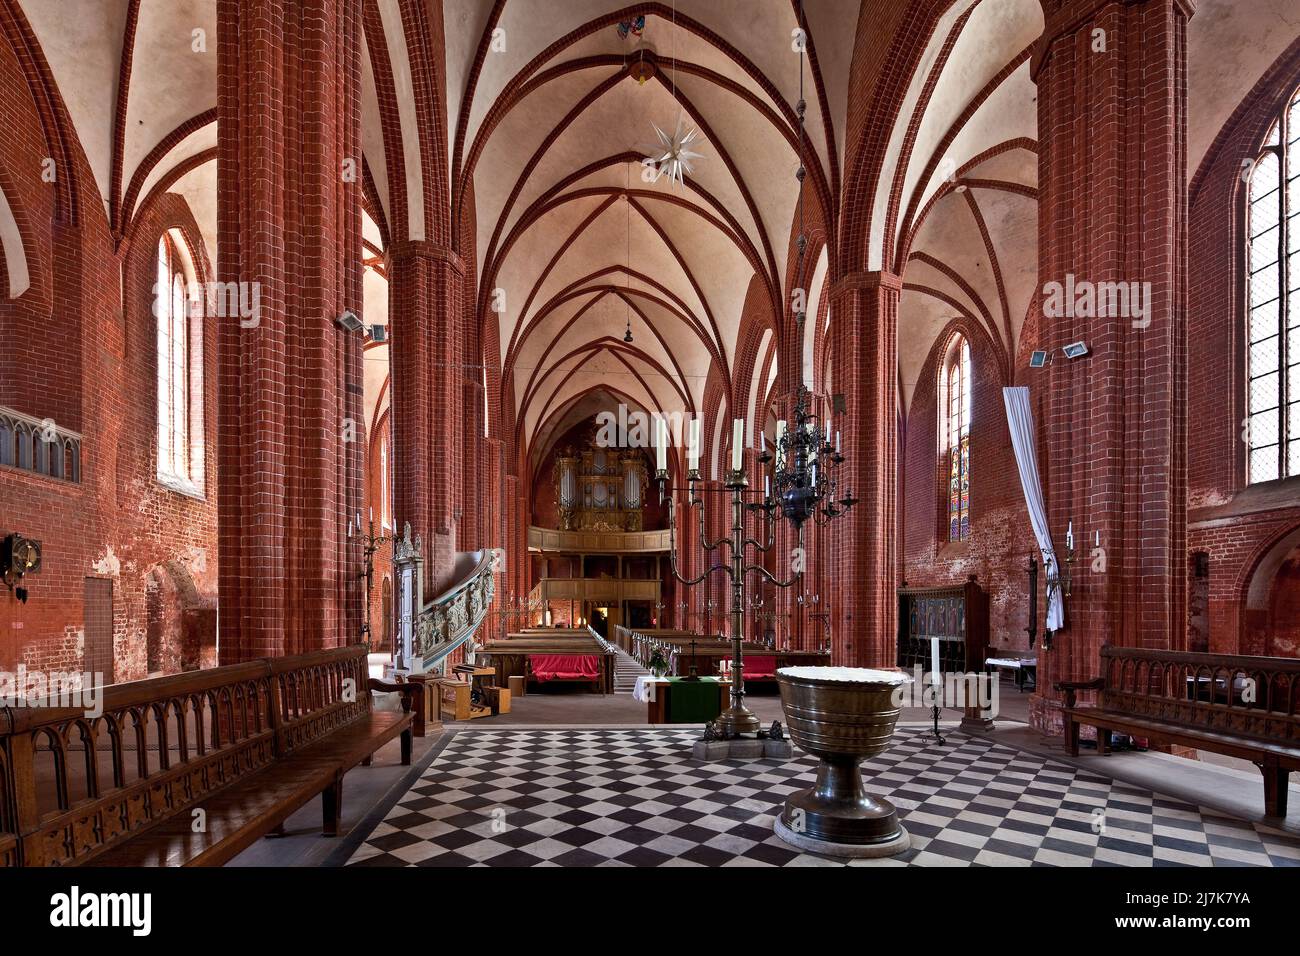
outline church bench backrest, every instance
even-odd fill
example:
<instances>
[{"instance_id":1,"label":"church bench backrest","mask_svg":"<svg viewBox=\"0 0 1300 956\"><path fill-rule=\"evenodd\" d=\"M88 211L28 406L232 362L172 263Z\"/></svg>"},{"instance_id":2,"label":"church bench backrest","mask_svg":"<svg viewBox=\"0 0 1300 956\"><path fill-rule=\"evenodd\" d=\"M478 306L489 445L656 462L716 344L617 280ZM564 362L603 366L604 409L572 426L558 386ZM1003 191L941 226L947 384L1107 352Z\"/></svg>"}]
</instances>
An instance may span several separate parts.
<instances>
[{"instance_id":1,"label":"church bench backrest","mask_svg":"<svg viewBox=\"0 0 1300 956\"><path fill-rule=\"evenodd\" d=\"M272 685L277 717L277 750L282 756L308 745L369 712L371 705L371 696L367 688L368 673L365 649L360 645L271 660Z\"/></svg>"},{"instance_id":2,"label":"church bench backrest","mask_svg":"<svg viewBox=\"0 0 1300 956\"><path fill-rule=\"evenodd\" d=\"M1105 685L1098 698L1099 709L1252 738L1284 742L1300 746L1300 660L1269 657L1224 655L1102 646L1101 653Z\"/></svg>"}]
</instances>

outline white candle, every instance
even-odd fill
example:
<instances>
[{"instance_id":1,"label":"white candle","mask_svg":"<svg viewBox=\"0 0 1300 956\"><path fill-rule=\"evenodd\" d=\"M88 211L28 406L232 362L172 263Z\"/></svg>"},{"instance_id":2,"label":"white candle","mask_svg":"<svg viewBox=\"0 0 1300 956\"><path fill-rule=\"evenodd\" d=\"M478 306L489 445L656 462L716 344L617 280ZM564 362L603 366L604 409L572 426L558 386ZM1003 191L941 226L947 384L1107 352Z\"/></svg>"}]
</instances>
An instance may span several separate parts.
<instances>
[{"instance_id":1,"label":"white candle","mask_svg":"<svg viewBox=\"0 0 1300 956\"><path fill-rule=\"evenodd\" d=\"M692 418L689 423L688 430L688 467L693 470L698 470L699 458L700 420L697 418Z\"/></svg>"},{"instance_id":2,"label":"white candle","mask_svg":"<svg viewBox=\"0 0 1300 956\"><path fill-rule=\"evenodd\" d=\"M655 418L656 445L656 466L659 471L666 471L666 423L664 419L660 418Z\"/></svg>"},{"instance_id":3,"label":"white candle","mask_svg":"<svg viewBox=\"0 0 1300 956\"><path fill-rule=\"evenodd\" d=\"M830 443L831 435L831 423L828 419L826 423L825 438L825 443L828 444Z\"/></svg>"},{"instance_id":4,"label":"white candle","mask_svg":"<svg viewBox=\"0 0 1300 956\"><path fill-rule=\"evenodd\" d=\"M840 432L837 430L835 434L835 448L836 454L839 454L841 450L841 443Z\"/></svg>"},{"instance_id":5,"label":"white candle","mask_svg":"<svg viewBox=\"0 0 1300 956\"><path fill-rule=\"evenodd\" d=\"M764 476L764 494L765 498L770 498L770 481L768 476Z\"/></svg>"},{"instance_id":6,"label":"white candle","mask_svg":"<svg viewBox=\"0 0 1300 956\"><path fill-rule=\"evenodd\" d=\"M940 672L939 661L939 637L931 637L931 682L936 685L940 682L939 677Z\"/></svg>"},{"instance_id":7,"label":"white candle","mask_svg":"<svg viewBox=\"0 0 1300 956\"><path fill-rule=\"evenodd\" d=\"M1072 520L1068 523L1066 539L1067 548L1073 548Z\"/></svg>"},{"instance_id":8,"label":"white candle","mask_svg":"<svg viewBox=\"0 0 1300 956\"><path fill-rule=\"evenodd\" d=\"M744 421L736 418L733 422L732 449L732 470L738 472L742 470L744 431Z\"/></svg>"},{"instance_id":9,"label":"white candle","mask_svg":"<svg viewBox=\"0 0 1300 956\"><path fill-rule=\"evenodd\" d=\"M1100 548L1100 533L1098 529L1095 533L1095 546Z\"/></svg>"}]
</instances>

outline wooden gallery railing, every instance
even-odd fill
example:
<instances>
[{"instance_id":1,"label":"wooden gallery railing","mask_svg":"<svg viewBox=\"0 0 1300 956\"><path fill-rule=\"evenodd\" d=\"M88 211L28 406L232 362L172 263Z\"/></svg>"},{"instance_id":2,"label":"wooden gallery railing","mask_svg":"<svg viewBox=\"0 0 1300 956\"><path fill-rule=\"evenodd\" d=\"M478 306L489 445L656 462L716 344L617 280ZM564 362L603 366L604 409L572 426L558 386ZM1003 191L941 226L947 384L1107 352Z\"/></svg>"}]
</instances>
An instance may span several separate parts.
<instances>
[{"instance_id":1,"label":"wooden gallery railing","mask_svg":"<svg viewBox=\"0 0 1300 956\"><path fill-rule=\"evenodd\" d=\"M187 811L223 789L251 777L348 727L365 728L372 708L364 646L354 646L277 659L268 659L101 688L102 713L94 717L79 709L32 706L0 708L0 866L77 864L165 819ZM402 742L409 752L409 733Z\"/></svg>"}]
</instances>

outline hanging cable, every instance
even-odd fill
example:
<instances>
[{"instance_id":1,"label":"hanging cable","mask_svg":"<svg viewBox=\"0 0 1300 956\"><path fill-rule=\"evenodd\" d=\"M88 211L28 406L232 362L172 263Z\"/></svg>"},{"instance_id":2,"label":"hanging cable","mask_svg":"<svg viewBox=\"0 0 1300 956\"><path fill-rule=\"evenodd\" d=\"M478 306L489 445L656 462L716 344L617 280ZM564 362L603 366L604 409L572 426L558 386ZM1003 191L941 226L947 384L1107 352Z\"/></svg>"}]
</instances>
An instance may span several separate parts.
<instances>
[{"instance_id":1,"label":"hanging cable","mask_svg":"<svg viewBox=\"0 0 1300 956\"><path fill-rule=\"evenodd\" d=\"M625 194L625 200L627 208L626 261L625 291L626 327L624 343L633 343L633 337L630 321L631 317L630 292L631 278L630 261L631 251L630 238L631 216L630 171L630 164L625 164L626 177Z\"/></svg>"},{"instance_id":2,"label":"hanging cable","mask_svg":"<svg viewBox=\"0 0 1300 956\"><path fill-rule=\"evenodd\" d=\"M804 258L807 245L804 215L804 183L806 176L804 160L805 119L806 105L804 94L804 58L808 38L806 29L802 0L799 0L797 11L800 38L799 49L799 98L797 104L797 110L799 126L798 135L798 166L796 172L796 178L799 184L798 208L799 230L796 242L797 252L795 279L797 283L802 283L804 274ZM798 325L802 325L806 317L804 307L795 310L794 318Z\"/></svg>"}]
</instances>

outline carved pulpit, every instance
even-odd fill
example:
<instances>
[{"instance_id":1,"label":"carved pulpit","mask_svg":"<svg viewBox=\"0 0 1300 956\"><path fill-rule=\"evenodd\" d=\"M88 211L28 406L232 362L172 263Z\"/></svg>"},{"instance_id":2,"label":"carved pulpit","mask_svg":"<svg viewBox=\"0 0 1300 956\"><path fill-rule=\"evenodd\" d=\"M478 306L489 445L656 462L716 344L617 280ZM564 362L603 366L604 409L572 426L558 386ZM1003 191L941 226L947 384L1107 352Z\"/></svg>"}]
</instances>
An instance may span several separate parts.
<instances>
[{"instance_id":1,"label":"carved pulpit","mask_svg":"<svg viewBox=\"0 0 1300 956\"><path fill-rule=\"evenodd\" d=\"M403 529L403 536L394 542L394 574L398 590L397 613L397 635L394 665L397 672L409 672L419 643L416 628L423 602L423 574L422 543L419 535L412 536L410 523L406 522Z\"/></svg>"}]
</instances>

